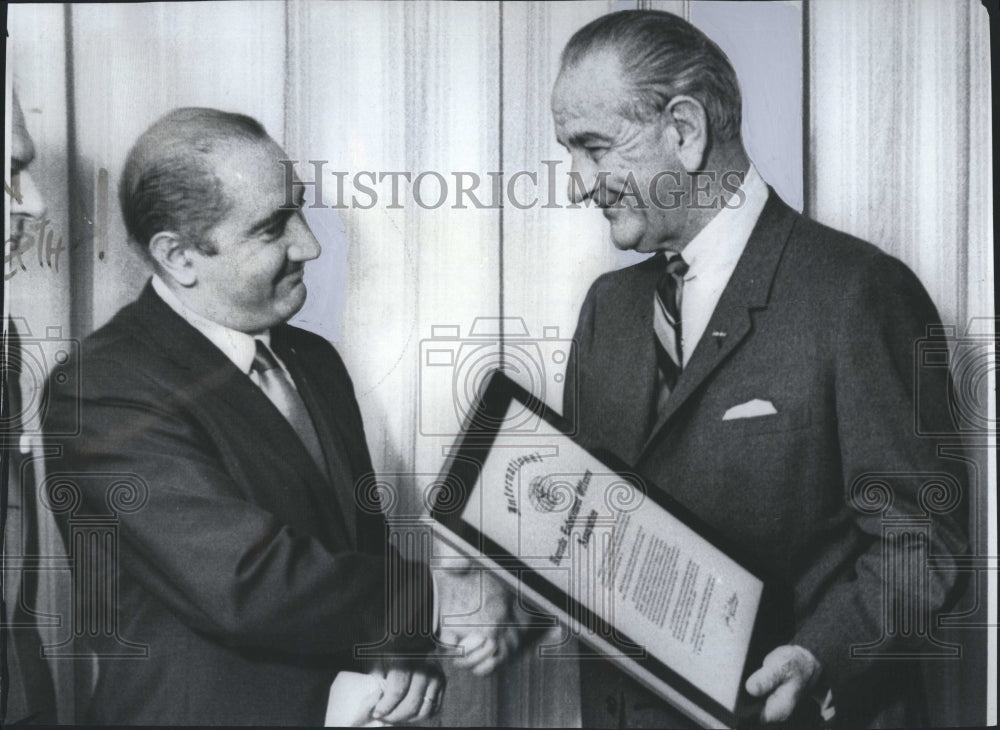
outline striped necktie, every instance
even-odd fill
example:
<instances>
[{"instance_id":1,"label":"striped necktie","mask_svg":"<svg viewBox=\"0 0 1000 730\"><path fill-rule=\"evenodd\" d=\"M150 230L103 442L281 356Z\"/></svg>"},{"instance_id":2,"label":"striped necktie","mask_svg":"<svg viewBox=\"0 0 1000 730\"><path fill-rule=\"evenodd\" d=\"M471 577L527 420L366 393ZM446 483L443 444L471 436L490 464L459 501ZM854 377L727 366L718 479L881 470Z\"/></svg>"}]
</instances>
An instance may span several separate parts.
<instances>
[{"instance_id":1,"label":"striped necktie","mask_svg":"<svg viewBox=\"0 0 1000 730\"><path fill-rule=\"evenodd\" d=\"M304 402L288 376L267 345L260 340L256 340L256 351L251 370L258 375L260 388L278 409L293 428L322 473L327 474L325 460L315 428Z\"/></svg>"},{"instance_id":2,"label":"striped necktie","mask_svg":"<svg viewBox=\"0 0 1000 730\"><path fill-rule=\"evenodd\" d=\"M658 282L654 299L654 327L659 375L657 413L661 411L666 399L674 388L683 366L682 343L681 307L683 279L689 268L679 253L658 254L658 264L663 270Z\"/></svg>"}]
</instances>

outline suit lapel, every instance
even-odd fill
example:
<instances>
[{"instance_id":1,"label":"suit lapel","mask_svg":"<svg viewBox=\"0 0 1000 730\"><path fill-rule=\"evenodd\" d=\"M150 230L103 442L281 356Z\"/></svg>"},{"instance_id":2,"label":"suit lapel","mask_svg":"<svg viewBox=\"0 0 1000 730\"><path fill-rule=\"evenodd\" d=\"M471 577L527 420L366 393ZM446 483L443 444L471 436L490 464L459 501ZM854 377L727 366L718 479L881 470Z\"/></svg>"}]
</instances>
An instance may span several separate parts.
<instances>
[{"instance_id":1,"label":"suit lapel","mask_svg":"<svg viewBox=\"0 0 1000 730\"><path fill-rule=\"evenodd\" d=\"M620 421L607 432L618 446L606 445L627 461L639 454L636 450L649 428L655 410L651 405L656 399L657 363L653 325L653 296L659 275L655 261L651 258L632 268L620 285L620 290L602 299L601 321L614 324L597 330L606 334L608 340L600 344L599 351L607 354L609 371L620 375L615 378L615 412L620 414Z\"/></svg>"},{"instance_id":2,"label":"suit lapel","mask_svg":"<svg viewBox=\"0 0 1000 730\"><path fill-rule=\"evenodd\" d=\"M342 506L339 490L335 490L339 501L335 509L330 503L330 480L328 474L322 474L294 429L262 391L218 348L173 310L147 285L137 303L142 336L179 367L190 372L184 376L186 395L193 400L206 405L214 399L222 407L235 412L240 422L251 424L260 436L260 447L273 451L277 457L289 463L313 492L316 502L326 508L329 518L353 541L353 530L349 529L346 518L335 516ZM314 421L329 467L336 463L329 454L330 439L325 438L325 418L317 418L318 407L311 391L307 394L299 390ZM295 375L302 368L288 366L298 387L304 379ZM331 474L352 474L345 462L344 471L330 470ZM289 489L292 485L274 483L274 489ZM280 351L279 356L288 365L285 353ZM353 506L349 513L353 524Z\"/></svg>"},{"instance_id":3,"label":"suit lapel","mask_svg":"<svg viewBox=\"0 0 1000 730\"><path fill-rule=\"evenodd\" d=\"M640 457L646 453L663 429L669 424L683 404L692 396L705 381L745 339L752 331L752 310L767 307L772 282L783 250L795 221L796 214L769 187L769 197L744 251L694 351L641 449Z\"/></svg>"}]
</instances>

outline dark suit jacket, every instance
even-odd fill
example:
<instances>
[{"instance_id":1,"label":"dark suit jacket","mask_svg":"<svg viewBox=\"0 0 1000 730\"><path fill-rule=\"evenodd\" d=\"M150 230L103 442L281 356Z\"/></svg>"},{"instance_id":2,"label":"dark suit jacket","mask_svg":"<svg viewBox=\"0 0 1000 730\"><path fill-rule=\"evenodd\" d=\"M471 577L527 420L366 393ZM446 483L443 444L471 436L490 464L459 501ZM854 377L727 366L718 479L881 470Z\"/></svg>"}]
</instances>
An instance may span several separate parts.
<instances>
[{"instance_id":1,"label":"dark suit jacket","mask_svg":"<svg viewBox=\"0 0 1000 730\"><path fill-rule=\"evenodd\" d=\"M824 227L792 211L772 192L703 336L690 357L661 418L654 418L656 364L651 304L657 277L652 260L600 276L590 289L580 315L566 389L565 412L578 420L580 439L589 448L607 450L632 466L729 539L743 558L765 570L787 592L789 615L773 632L812 651L824 668L823 680L833 691L838 721L851 728L877 722L912 722L914 706L902 696L915 693L913 662L851 656L851 646L876 642L887 632L883 653L920 645L921 637L908 625L909 640L884 626L885 570L907 557L901 545L882 539L885 517L912 516L929 526L929 554L952 556L967 550L967 468L961 459L940 456L941 440L915 434L954 430L949 416L947 367L935 367L915 375L916 347L939 318L923 287L904 265L869 244ZM683 725L686 721L603 664L583 664L584 724ZM913 553L926 586L911 585L907 598L935 613L953 602L960 579L955 570L925 571L926 557ZM778 414L743 420L722 420L727 409L754 399L771 400ZM946 485L947 496L936 508L929 501L935 480ZM892 507L882 512L880 481L891 491Z\"/></svg>"},{"instance_id":2,"label":"dark suit jacket","mask_svg":"<svg viewBox=\"0 0 1000 730\"><path fill-rule=\"evenodd\" d=\"M140 297L84 342L81 359L80 435L52 440L64 453L49 463L50 480L73 483L83 501L62 523L71 532L75 516L109 513L108 489L119 474L145 485L146 492L119 510L117 638L81 638L82 647L99 655L93 687L77 687L79 723L173 724L321 724L330 683L338 669L358 667L351 654L354 646L383 639L388 618L427 624L431 594L428 574L410 564L390 566L399 556L386 550L385 522L377 509L357 510L354 486L372 467L350 378L337 352L324 339L287 325L272 329L272 347L289 369L310 411L325 452L329 476L322 474L291 427L260 389L215 346L168 307L148 285ZM51 433L64 432L75 416L77 400L71 390L52 382ZM121 642L148 646L148 658L102 658ZM386 591L389 573L397 583Z\"/></svg>"},{"instance_id":3,"label":"dark suit jacket","mask_svg":"<svg viewBox=\"0 0 1000 730\"><path fill-rule=\"evenodd\" d=\"M3 574L3 625L0 631L0 648L4 661L0 690L0 719L4 724L27 723L54 723L56 719L54 688L47 665L41 654L41 639L37 627L37 617L30 612L36 608L37 573L14 564L17 559L39 557L38 522L33 464L20 453L20 440L25 416L19 383L23 363L18 335L14 322L8 322L6 348L2 349L3 398L0 437L0 453L2 457L2 524L4 565Z\"/></svg>"}]
</instances>

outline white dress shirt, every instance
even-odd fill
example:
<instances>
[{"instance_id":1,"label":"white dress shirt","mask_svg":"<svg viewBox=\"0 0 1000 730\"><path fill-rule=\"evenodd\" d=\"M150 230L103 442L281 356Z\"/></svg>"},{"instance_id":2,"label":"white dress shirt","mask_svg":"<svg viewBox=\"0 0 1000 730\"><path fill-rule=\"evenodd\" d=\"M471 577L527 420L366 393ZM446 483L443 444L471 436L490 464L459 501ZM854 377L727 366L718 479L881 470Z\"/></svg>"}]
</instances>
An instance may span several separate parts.
<instances>
[{"instance_id":1,"label":"white dress shirt","mask_svg":"<svg viewBox=\"0 0 1000 730\"><path fill-rule=\"evenodd\" d=\"M737 207L723 209L683 248L682 255L689 268L684 280L681 302L682 359L685 366L701 338L755 226L769 194L768 188L752 163L740 188L745 196L744 203ZM738 200L737 192L727 202Z\"/></svg>"},{"instance_id":2,"label":"white dress shirt","mask_svg":"<svg viewBox=\"0 0 1000 730\"><path fill-rule=\"evenodd\" d=\"M260 340L270 349L270 330L254 336L227 327L204 317L186 306L174 293L159 276L154 274L152 278L152 286L157 295L174 311L199 331L208 339L260 388L259 376L252 368L256 352L256 340ZM295 388L295 384L281 359L275 354L276 360L285 372L289 382Z\"/></svg>"}]
</instances>

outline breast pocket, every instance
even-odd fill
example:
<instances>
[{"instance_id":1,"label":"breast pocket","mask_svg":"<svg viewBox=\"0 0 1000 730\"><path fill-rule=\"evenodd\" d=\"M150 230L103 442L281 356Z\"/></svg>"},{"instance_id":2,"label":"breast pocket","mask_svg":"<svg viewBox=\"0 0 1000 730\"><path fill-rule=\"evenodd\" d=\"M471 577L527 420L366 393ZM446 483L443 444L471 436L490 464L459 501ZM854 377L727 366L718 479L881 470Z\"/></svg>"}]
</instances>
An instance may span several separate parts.
<instances>
[{"instance_id":1,"label":"breast pocket","mask_svg":"<svg viewBox=\"0 0 1000 730\"><path fill-rule=\"evenodd\" d=\"M807 404L798 404L791 407L785 407L772 414L733 418L726 420L720 420L717 429L722 435L733 437L747 437L759 434L772 434L799 430L808 427L810 423L810 414Z\"/></svg>"}]
</instances>

